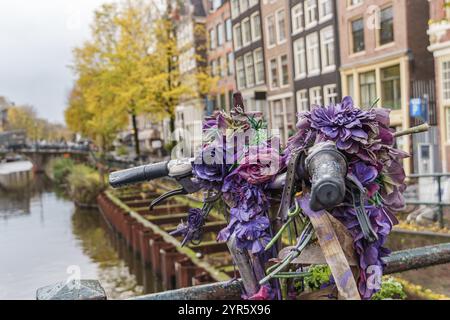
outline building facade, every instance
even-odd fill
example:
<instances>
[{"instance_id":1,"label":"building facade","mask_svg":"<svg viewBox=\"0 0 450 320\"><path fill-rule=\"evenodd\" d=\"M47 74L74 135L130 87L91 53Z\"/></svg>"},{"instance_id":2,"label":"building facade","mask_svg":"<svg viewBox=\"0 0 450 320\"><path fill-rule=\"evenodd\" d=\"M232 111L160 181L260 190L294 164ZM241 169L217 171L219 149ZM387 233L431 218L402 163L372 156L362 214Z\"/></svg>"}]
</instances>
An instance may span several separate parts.
<instances>
[{"instance_id":1,"label":"building facade","mask_svg":"<svg viewBox=\"0 0 450 320\"><path fill-rule=\"evenodd\" d=\"M264 45L263 33L261 19L261 8L260 1L256 0L230 0L233 35L233 42L235 63L236 87L242 94L247 111L258 112L262 112L267 118L268 112L266 99L267 97L266 72L265 68Z\"/></svg>"},{"instance_id":2,"label":"building facade","mask_svg":"<svg viewBox=\"0 0 450 320\"><path fill-rule=\"evenodd\" d=\"M341 100L341 79L339 71L340 63L340 57L337 7L336 3L342 1L322 0L290 0L291 32L294 73L293 73L296 108L298 112L307 111L311 105L331 105Z\"/></svg>"},{"instance_id":3,"label":"building facade","mask_svg":"<svg viewBox=\"0 0 450 320\"><path fill-rule=\"evenodd\" d=\"M341 71L342 93L353 97L357 105L367 109L374 105L391 109L391 126L397 130L405 129L417 123L419 119L411 117L409 105L412 98L429 99L434 95L433 81L434 77L434 65L432 56L426 49L429 6L428 1L402 0L346 0L337 2L338 6L341 61ZM422 172L436 170L437 160L433 153L438 153L436 126L430 133L418 135L413 138L406 136L398 141L398 146L414 155L411 160L406 160L404 164L407 174L413 171ZM430 106L434 101L429 101ZM427 166L421 165L426 162Z\"/></svg>"},{"instance_id":4,"label":"building facade","mask_svg":"<svg viewBox=\"0 0 450 320\"><path fill-rule=\"evenodd\" d=\"M436 92L436 96L438 115L438 120L440 131L440 144L442 168L446 172L450 172L450 1L440 0L430 0L430 19L428 33L430 41L429 51L433 53L435 61Z\"/></svg>"},{"instance_id":5,"label":"building facade","mask_svg":"<svg viewBox=\"0 0 450 320\"><path fill-rule=\"evenodd\" d=\"M289 3L288 1L261 0L261 17L264 40L264 50L267 88L268 119L272 129L278 130L282 143L286 143L288 138L293 132L296 122L295 107L292 76L293 72L290 30Z\"/></svg>"},{"instance_id":6,"label":"building facade","mask_svg":"<svg viewBox=\"0 0 450 320\"><path fill-rule=\"evenodd\" d=\"M199 92L199 84L195 75L201 69L206 69L207 65L207 45L206 22L207 14L203 0L185 0L178 3L177 40L177 44L179 52L178 62L181 80L195 91ZM202 122L207 104L207 97L200 94L194 98L181 98L179 104L175 109L175 129L178 131L172 135L172 139L184 141L183 149L184 156L192 155L202 142Z\"/></svg>"},{"instance_id":7,"label":"building facade","mask_svg":"<svg viewBox=\"0 0 450 320\"><path fill-rule=\"evenodd\" d=\"M206 25L208 37L208 62L212 76L218 79L216 86L213 87L208 98L207 114L215 110L225 110L229 111L232 104L232 93L236 90L235 79L233 43L233 31L231 17L231 9L229 0L210 0L205 3L208 13L206 20Z\"/></svg>"}]
</instances>

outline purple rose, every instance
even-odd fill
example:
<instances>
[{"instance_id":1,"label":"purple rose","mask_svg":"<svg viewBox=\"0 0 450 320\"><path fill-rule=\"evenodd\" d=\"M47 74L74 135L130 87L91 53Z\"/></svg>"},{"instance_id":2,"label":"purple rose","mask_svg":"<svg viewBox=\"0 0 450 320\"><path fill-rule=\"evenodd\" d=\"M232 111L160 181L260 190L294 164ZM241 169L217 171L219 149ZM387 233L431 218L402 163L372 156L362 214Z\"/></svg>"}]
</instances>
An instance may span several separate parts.
<instances>
[{"instance_id":1,"label":"purple rose","mask_svg":"<svg viewBox=\"0 0 450 320\"><path fill-rule=\"evenodd\" d=\"M278 173L281 166L281 161L282 159L277 151L271 148L266 148L250 147L247 153L236 170L237 174L251 184L261 184L272 180L273 177Z\"/></svg>"}]
</instances>

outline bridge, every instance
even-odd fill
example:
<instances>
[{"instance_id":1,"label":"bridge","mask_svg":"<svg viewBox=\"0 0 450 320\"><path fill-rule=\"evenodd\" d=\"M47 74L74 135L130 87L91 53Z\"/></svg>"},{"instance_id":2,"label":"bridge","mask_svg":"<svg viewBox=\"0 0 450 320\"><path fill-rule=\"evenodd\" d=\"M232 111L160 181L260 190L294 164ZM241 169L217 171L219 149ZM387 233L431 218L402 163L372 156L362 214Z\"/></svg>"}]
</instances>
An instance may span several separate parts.
<instances>
[{"instance_id":1,"label":"bridge","mask_svg":"<svg viewBox=\"0 0 450 320\"><path fill-rule=\"evenodd\" d=\"M27 159L33 163L33 170L36 172L43 172L46 166L52 159L64 157L65 158L70 158L76 161L87 161L90 155L90 151L86 150L82 150L74 148L20 148L9 151L4 150L0 152L0 159L4 157L7 153L11 152L25 156Z\"/></svg>"}]
</instances>

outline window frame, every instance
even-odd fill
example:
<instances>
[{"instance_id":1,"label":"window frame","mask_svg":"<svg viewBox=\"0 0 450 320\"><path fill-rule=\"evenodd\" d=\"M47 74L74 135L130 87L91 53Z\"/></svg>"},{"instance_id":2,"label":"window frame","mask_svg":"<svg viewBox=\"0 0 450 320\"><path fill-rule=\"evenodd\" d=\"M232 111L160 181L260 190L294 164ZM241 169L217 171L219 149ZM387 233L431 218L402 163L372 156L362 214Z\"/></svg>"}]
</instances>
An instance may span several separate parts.
<instances>
[{"instance_id":1,"label":"window frame","mask_svg":"<svg viewBox=\"0 0 450 320\"><path fill-rule=\"evenodd\" d=\"M309 89L309 93L310 103L311 107L313 105L321 106L323 102L323 93L322 88L321 86L317 86ZM320 93L317 96L313 94L316 90L317 91ZM319 98L319 102L316 101L317 97Z\"/></svg>"},{"instance_id":2,"label":"window frame","mask_svg":"<svg viewBox=\"0 0 450 320\"><path fill-rule=\"evenodd\" d=\"M307 30L317 26L318 22L317 4L317 0L305 0L304 3L304 11L305 23L304 21L305 27L304 25L305 30ZM314 13L314 20L313 18L310 22L309 19L309 13L312 12ZM313 1L314 3L313 7L309 5L309 1Z\"/></svg>"},{"instance_id":3,"label":"window frame","mask_svg":"<svg viewBox=\"0 0 450 320\"><path fill-rule=\"evenodd\" d=\"M314 32L309 34L305 37L306 48L307 66L308 77L311 77L320 75L321 71L320 50L320 41L318 32ZM314 38L316 40L315 47L317 51L316 54L311 54L310 56L310 49L314 49L313 48L309 42L309 40ZM313 64L311 62L313 61L317 63L317 67L314 69L312 69Z\"/></svg>"},{"instance_id":4,"label":"window frame","mask_svg":"<svg viewBox=\"0 0 450 320\"><path fill-rule=\"evenodd\" d=\"M292 31L292 35L295 35L302 32L304 29L305 20L304 11L303 2L301 2L291 8L291 21L292 27L291 25ZM300 18L300 26L297 28L296 29L295 22L298 18L299 16ZM300 13L296 14L294 14L294 11L299 8L301 8Z\"/></svg>"},{"instance_id":5,"label":"window frame","mask_svg":"<svg viewBox=\"0 0 450 320\"><path fill-rule=\"evenodd\" d=\"M349 27L350 29L350 34L351 50L350 55L364 54L362 53L364 53L366 49L366 45L365 40L366 42L364 23L364 17L360 16L350 21ZM362 50L356 51L355 50L355 39L353 25L358 21L362 21L362 26L363 46Z\"/></svg>"},{"instance_id":6,"label":"window frame","mask_svg":"<svg viewBox=\"0 0 450 320\"><path fill-rule=\"evenodd\" d=\"M329 105L336 104L338 101L338 95L337 84L328 84L323 87L323 95L324 105ZM330 94L327 90L331 88L334 89L334 93L332 93ZM330 102L328 101L330 97L334 97L334 101L332 102Z\"/></svg>"},{"instance_id":7,"label":"window frame","mask_svg":"<svg viewBox=\"0 0 450 320\"><path fill-rule=\"evenodd\" d=\"M243 47L243 41L242 32L242 28L240 23L238 23L233 26L233 32L234 38L233 36L234 42L234 48L238 50ZM239 32L237 32L237 29L239 29ZM239 38L240 40L240 45L239 42Z\"/></svg>"},{"instance_id":8,"label":"window frame","mask_svg":"<svg viewBox=\"0 0 450 320\"><path fill-rule=\"evenodd\" d=\"M289 58L287 53L279 56L279 87L282 88L288 87L290 82L289 71ZM287 80L285 84L284 82L283 63L283 61L282 63L283 57L287 58L286 59L286 72Z\"/></svg>"},{"instance_id":9,"label":"window frame","mask_svg":"<svg viewBox=\"0 0 450 320\"><path fill-rule=\"evenodd\" d=\"M262 35L261 28L261 17L259 12L254 12L250 17L251 30L252 42L254 42L261 39ZM257 29L254 22L255 17L257 17L258 15L259 25ZM256 34L256 30L258 30L258 34Z\"/></svg>"},{"instance_id":10,"label":"window frame","mask_svg":"<svg viewBox=\"0 0 450 320\"><path fill-rule=\"evenodd\" d=\"M265 83L265 73L264 54L262 48L258 48L253 51L254 56L255 74L255 83L256 85L260 85ZM258 77L258 65L261 65L262 67L262 77L260 80ZM258 59L257 60L259 52L260 54L260 59Z\"/></svg>"},{"instance_id":11,"label":"window frame","mask_svg":"<svg viewBox=\"0 0 450 320\"><path fill-rule=\"evenodd\" d=\"M273 58L269 60L268 60L269 80L269 85L271 89L275 89L279 88L279 71L278 69L279 67L277 58ZM276 79L276 83L274 86L274 75L275 73ZM275 72L274 74L272 66L275 66L276 68ZM274 62L274 64L271 63Z\"/></svg>"},{"instance_id":12,"label":"window frame","mask_svg":"<svg viewBox=\"0 0 450 320\"><path fill-rule=\"evenodd\" d=\"M308 72L307 59L307 53L306 48L305 39L306 38L302 37L297 39L293 42L294 56L294 79L297 80L303 79L307 77ZM298 44L302 42L303 48L299 50ZM301 72L300 68L303 63L303 72Z\"/></svg>"},{"instance_id":13,"label":"window frame","mask_svg":"<svg viewBox=\"0 0 450 320\"><path fill-rule=\"evenodd\" d=\"M321 60L322 74L327 73L334 72L336 69L336 42L335 31L333 26L329 26L324 28L320 31L320 45L321 49L320 52L321 56ZM326 50L326 45L328 44L331 43L333 54L332 56L333 64L325 65L326 57L325 55L328 54L328 50ZM331 34L332 34L332 41L328 39L328 42L325 42L325 35L327 32Z\"/></svg>"},{"instance_id":14,"label":"window frame","mask_svg":"<svg viewBox=\"0 0 450 320\"><path fill-rule=\"evenodd\" d=\"M333 0L318 0L319 23L323 23L333 18ZM329 2L331 11L326 15L325 16L323 11L322 13L322 6L325 2Z\"/></svg>"},{"instance_id":15,"label":"window frame","mask_svg":"<svg viewBox=\"0 0 450 320\"><path fill-rule=\"evenodd\" d=\"M267 16L266 17L266 33L267 39L266 37L267 44L267 48L270 48L268 49L275 47L277 43L277 36L276 23L276 19L274 14L272 14ZM270 29L272 25L273 27L273 42L272 44L270 40L271 36ZM273 20L273 24L269 23L269 20Z\"/></svg>"},{"instance_id":16,"label":"window frame","mask_svg":"<svg viewBox=\"0 0 450 320\"><path fill-rule=\"evenodd\" d=\"M303 90L298 90L296 93L297 111L298 113L305 112L309 111L310 109L308 91L308 89L301 89ZM303 103L305 103L306 101L306 107L304 110L302 107ZM300 95L305 94L305 98L300 97L302 96Z\"/></svg>"},{"instance_id":17,"label":"window frame","mask_svg":"<svg viewBox=\"0 0 450 320\"><path fill-rule=\"evenodd\" d=\"M255 86L255 72L254 67L253 52L249 52L244 55L245 79L246 79L246 87L249 88ZM253 79L250 83L249 78L250 74L249 71L248 73L249 69L251 69L251 74L253 75ZM251 60L248 64L247 58L249 57L252 59Z\"/></svg>"},{"instance_id":18,"label":"window frame","mask_svg":"<svg viewBox=\"0 0 450 320\"><path fill-rule=\"evenodd\" d=\"M277 10L275 13L276 36L276 43L279 45L285 43L287 40L286 21L286 12L283 7L282 9ZM279 18L281 12L283 15L283 25L281 30L280 28L280 20ZM284 38L282 40L281 37L281 31L283 31Z\"/></svg>"}]
</instances>

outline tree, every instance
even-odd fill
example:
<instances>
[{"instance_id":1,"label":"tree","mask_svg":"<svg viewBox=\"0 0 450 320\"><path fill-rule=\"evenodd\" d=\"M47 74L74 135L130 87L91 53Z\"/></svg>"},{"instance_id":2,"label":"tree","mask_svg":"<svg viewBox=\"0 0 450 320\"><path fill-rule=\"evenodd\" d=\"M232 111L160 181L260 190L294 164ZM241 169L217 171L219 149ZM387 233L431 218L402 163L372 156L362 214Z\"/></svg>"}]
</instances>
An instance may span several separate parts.
<instances>
[{"instance_id":1,"label":"tree","mask_svg":"<svg viewBox=\"0 0 450 320\"><path fill-rule=\"evenodd\" d=\"M117 132L127 126L131 117L136 155L140 155L136 117L141 114L149 114L155 122L167 117L174 119L174 110L181 97L201 95L209 90L207 84L210 79L206 69L197 69L196 74L182 75L179 70L178 60L180 53L176 36L176 25L170 14L170 4L164 17L155 17L154 5L143 0L127 1L119 4L104 4L96 13L92 28L92 39L79 48L74 50L74 63L73 67L77 80L69 97L68 109L66 111L66 121L70 128L91 137L100 138L103 149L112 143Z\"/></svg>"}]
</instances>

